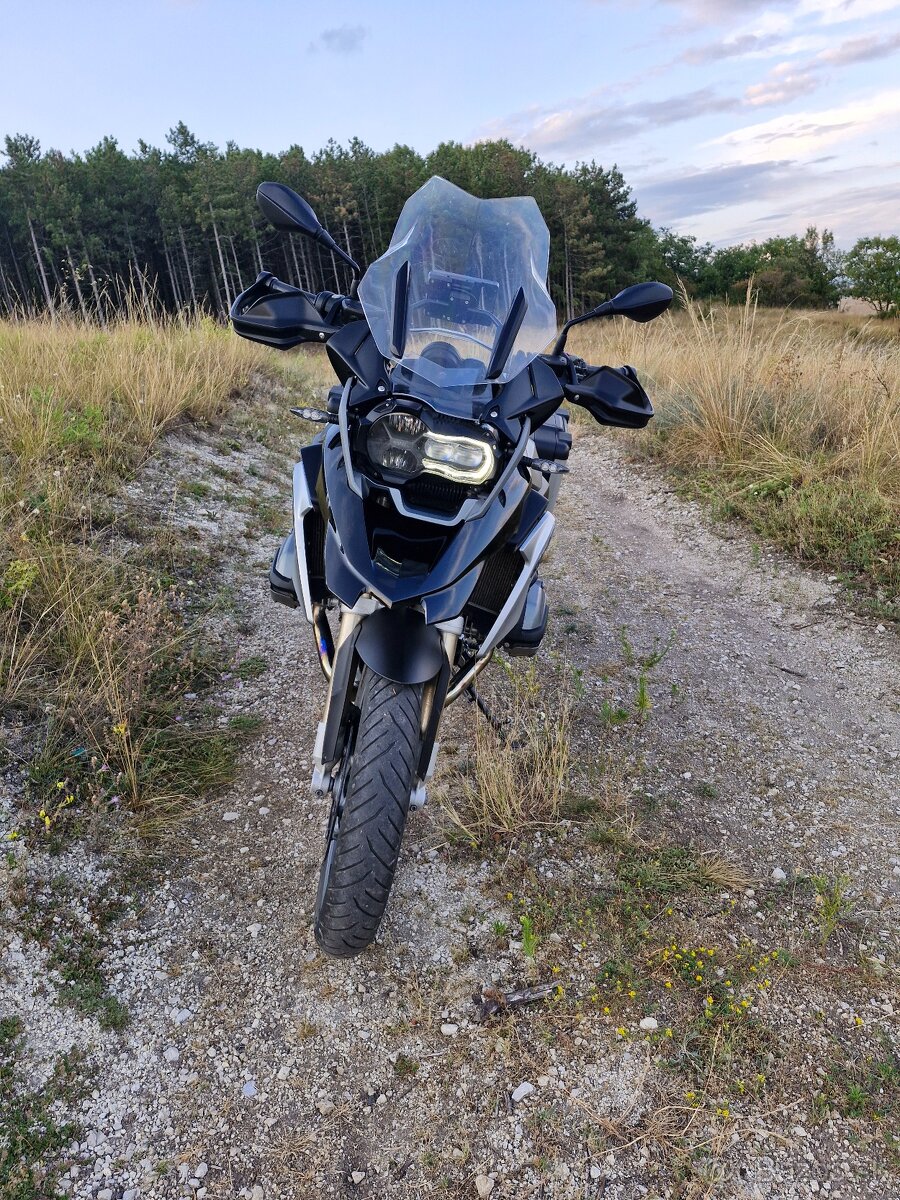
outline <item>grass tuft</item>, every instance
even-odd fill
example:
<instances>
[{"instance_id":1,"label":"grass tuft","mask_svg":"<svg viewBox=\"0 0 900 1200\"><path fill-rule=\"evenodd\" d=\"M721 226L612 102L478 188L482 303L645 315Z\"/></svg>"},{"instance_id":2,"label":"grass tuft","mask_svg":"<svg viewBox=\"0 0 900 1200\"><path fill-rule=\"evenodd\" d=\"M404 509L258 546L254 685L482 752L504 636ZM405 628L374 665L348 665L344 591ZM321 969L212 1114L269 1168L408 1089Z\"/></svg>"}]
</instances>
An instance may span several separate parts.
<instances>
[{"instance_id":1,"label":"grass tuft","mask_svg":"<svg viewBox=\"0 0 900 1200\"><path fill-rule=\"evenodd\" d=\"M502 659L506 677L497 685L503 690L502 703L505 713L504 744L500 747L495 730L473 709L472 756L465 773L456 773L456 800L445 799L444 808L453 829L473 845L490 838L514 836L523 829L553 824L558 820L568 791L570 752L570 723L573 701L568 681L564 677L555 689L542 690L548 681L547 664L531 661L526 668Z\"/></svg>"}]
</instances>

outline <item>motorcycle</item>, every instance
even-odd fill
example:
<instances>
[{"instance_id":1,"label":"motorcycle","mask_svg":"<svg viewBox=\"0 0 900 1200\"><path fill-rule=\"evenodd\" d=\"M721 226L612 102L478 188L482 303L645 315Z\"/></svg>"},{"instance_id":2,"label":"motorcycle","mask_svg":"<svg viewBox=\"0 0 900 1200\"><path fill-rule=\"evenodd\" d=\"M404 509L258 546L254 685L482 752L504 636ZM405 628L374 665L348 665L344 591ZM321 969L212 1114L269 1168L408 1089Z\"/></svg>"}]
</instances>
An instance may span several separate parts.
<instances>
[{"instance_id":1,"label":"motorcycle","mask_svg":"<svg viewBox=\"0 0 900 1200\"><path fill-rule=\"evenodd\" d=\"M301 452L293 473L293 527L275 555L268 577L274 600L302 610L313 631L328 693L316 736L312 788L331 801L315 909L315 938L324 952L337 957L356 956L373 942L386 908L409 810L423 806L435 767L443 709L465 693L484 707L473 683L499 647L510 655L535 656L547 630L548 604L538 570L554 529L553 511L572 442L565 402L582 406L603 425L641 429L654 416L651 402L631 367L591 366L564 351L568 330L585 320L617 315L648 322L670 306L673 291L657 281L635 285L565 324L558 337L554 305L548 292L549 232L533 197L480 200L436 176L407 199L387 250L365 273L323 227L306 201L281 183L260 184L258 206L276 230L311 237L353 273L349 295L307 292L264 271L230 308L232 326L240 336L283 350L305 343L323 343L337 379L324 408L291 410L325 428Z\"/></svg>"}]
</instances>

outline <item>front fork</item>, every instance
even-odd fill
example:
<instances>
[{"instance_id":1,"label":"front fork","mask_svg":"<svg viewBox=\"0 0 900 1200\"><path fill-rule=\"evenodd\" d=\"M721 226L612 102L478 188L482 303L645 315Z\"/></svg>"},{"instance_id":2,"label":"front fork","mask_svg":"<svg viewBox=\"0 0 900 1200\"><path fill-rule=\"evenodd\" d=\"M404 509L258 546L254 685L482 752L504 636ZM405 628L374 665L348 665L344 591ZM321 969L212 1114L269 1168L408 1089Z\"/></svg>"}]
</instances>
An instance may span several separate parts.
<instances>
[{"instance_id":1,"label":"front fork","mask_svg":"<svg viewBox=\"0 0 900 1200\"><path fill-rule=\"evenodd\" d=\"M323 749L333 704L339 704L346 714L348 696L335 694L335 666L342 648L355 634L364 619L383 606L372 597L364 597L352 607L341 605L338 634L333 641L323 605L313 605L313 625L320 662L329 686L322 718L318 725L314 753L314 765L311 784L313 790L322 795L330 792L334 785L334 762L323 762ZM424 684L420 724L422 747L416 780L410 794L410 808L420 808L426 803L427 786L434 773L439 746L436 737L443 708L449 700L448 685L464 623L462 616L435 625L441 637L444 657L440 672ZM355 689L355 668L351 668L348 674L337 683L341 689Z\"/></svg>"}]
</instances>

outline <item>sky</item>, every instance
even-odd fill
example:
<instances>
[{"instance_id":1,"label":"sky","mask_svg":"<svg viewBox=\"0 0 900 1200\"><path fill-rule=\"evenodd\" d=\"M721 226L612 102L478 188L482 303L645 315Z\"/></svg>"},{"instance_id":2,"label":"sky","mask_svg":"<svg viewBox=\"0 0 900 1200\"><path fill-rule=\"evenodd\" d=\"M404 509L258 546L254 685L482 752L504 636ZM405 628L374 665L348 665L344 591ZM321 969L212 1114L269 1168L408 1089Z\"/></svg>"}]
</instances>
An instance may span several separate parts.
<instances>
[{"instance_id":1,"label":"sky","mask_svg":"<svg viewBox=\"0 0 900 1200\"><path fill-rule=\"evenodd\" d=\"M299 143L309 154L328 141L359 137L378 151L402 142L424 153L446 139L467 143L503 136L553 162L617 164L633 189L641 216L718 245L827 226L844 247L863 235L900 232L900 0L481 0L343 0L330 9L325 0L65 0L0 0L0 133L31 133L47 148L82 152L109 134L131 152L140 139L163 146L167 131L181 119L203 140L278 151Z\"/></svg>"}]
</instances>

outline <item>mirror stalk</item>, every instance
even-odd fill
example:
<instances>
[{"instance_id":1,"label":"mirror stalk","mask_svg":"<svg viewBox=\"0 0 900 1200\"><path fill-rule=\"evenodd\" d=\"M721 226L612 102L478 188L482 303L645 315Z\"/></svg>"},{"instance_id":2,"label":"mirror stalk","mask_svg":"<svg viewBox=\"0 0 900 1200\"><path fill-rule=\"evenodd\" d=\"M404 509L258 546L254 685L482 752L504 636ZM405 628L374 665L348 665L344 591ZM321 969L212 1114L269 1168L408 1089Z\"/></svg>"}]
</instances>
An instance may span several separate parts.
<instances>
[{"instance_id":1,"label":"mirror stalk","mask_svg":"<svg viewBox=\"0 0 900 1200\"><path fill-rule=\"evenodd\" d=\"M613 315L611 306L612 302L608 300L602 303L594 309L571 319L565 323L551 353L555 356L561 355L565 347L569 330L574 326L587 321L609 315Z\"/></svg>"},{"instance_id":2,"label":"mirror stalk","mask_svg":"<svg viewBox=\"0 0 900 1200\"><path fill-rule=\"evenodd\" d=\"M654 281L629 286L621 291L615 296L586 313L571 319L563 326L553 350L554 355L561 354L565 345L568 331L571 327L585 321L606 316L621 315L640 323L649 321L660 315L669 307L673 298L672 289L667 285Z\"/></svg>"},{"instance_id":3,"label":"mirror stalk","mask_svg":"<svg viewBox=\"0 0 900 1200\"><path fill-rule=\"evenodd\" d=\"M361 274L361 270L359 266L351 256L341 248L328 232L322 228L322 236L316 236L315 239L327 249L332 252L350 268L354 275L354 279L358 279Z\"/></svg>"}]
</instances>

